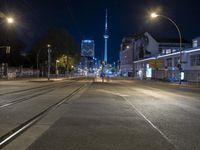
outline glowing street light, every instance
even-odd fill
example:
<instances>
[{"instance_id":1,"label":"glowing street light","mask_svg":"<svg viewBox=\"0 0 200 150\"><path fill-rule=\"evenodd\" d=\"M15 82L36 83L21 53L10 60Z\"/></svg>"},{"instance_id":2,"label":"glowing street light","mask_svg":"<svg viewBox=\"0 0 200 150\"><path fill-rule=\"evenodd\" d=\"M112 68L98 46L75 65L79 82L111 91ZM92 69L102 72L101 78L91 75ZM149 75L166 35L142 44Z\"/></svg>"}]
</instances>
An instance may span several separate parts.
<instances>
[{"instance_id":1,"label":"glowing street light","mask_svg":"<svg viewBox=\"0 0 200 150\"><path fill-rule=\"evenodd\" d=\"M182 35L180 30L177 24L170 18L166 16L158 14L154 12L150 14L150 16L153 20L154 19L158 17L161 17L168 20L169 21L175 26L178 32L180 41L180 69L179 67L180 73L180 77L182 72L181 70L182 64ZM181 83L181 77L180 79L180 85Z\"/></svg>"},{"instance_id":2,"label":"glowing street light","mask_svg":"<svg viewBox=\"0 0 200 150\"><path fill-rule=\"evenodd\" d=\"M158 17L158 14L154 12L155 13L151 13L151 18L154 18Z\"/></svg>"},{"instance_id":3,"label":"glowing street light","mask_svg":"<svg viewBox=\"0 0 200 150\"><path fill-rule=\"evenodd\" d=\"M47 44L47 47L50 48L52 46L49 44Z\"/></svg>"},{"instance_id":4,"label":"glowing street light","mask_svg":"<svg viewBox=\"0 0 200 150\"><path fill-rule=\"evenodd\" d=\"M8 24L13 24L14 23L14 19L11 17L7 17L6 19Z\"/></svg>"}]
</instances>

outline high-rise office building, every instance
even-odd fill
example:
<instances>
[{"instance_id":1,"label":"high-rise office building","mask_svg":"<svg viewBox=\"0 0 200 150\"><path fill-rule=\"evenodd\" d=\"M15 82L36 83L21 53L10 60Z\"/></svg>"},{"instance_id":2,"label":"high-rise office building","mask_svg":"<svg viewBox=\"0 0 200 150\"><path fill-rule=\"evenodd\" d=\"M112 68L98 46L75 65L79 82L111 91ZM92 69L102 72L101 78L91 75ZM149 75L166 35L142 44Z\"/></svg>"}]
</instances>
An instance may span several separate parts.
<instances>
[{"instance_id":1,"label":"high-rise office building","mask_svg":"<svg viewBox=\"0 0 200 150\"><path fill-rule=\"evenodd\" d=\"M82 40L81 49L81 56L84 57L89 57L93 58L95 53L94 54L95 49L95 45L94 40Z\"/></svg>"},{"instance_id":2,"label":"high-rise office building","mask_svg":"<svg viewBox=\"0 0 200 150\"><path fill-rule=\"evenodd\" d=\"M94 60L95 51L94 53L95 49L95 45L94 40L82 40L81 47L81 68L85 69L89 72L92 72L94 67L95 61L94 62L95 58Z\"/></svg>"}]
</instances>

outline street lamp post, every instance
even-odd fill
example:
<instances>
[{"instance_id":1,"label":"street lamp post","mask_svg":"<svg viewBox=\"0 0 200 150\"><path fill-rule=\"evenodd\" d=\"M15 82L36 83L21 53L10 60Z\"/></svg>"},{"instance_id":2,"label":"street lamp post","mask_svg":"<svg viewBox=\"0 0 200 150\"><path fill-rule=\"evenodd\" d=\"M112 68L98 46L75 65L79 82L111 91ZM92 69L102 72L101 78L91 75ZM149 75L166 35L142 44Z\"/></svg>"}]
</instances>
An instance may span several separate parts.
<instances>
[{"instance_id":1,"label":"street lamp post","mask_svg":"<svg viewBox=\"0 0 200 150\"><path fill-rule=\"evenodd\" d=\"M12 17L7 17L3 19L6 19L7 24L13 24L14 23L14 19ZM10 53L10 46L0 46L0 48L6 48L6 54ZM6 68L8 70L8 63ZM1 23L0 23L1 24ZM7 72L7 71L6 71ZM7 73L6 74L7 74Z\"/></svg>"},{"instance_id":2,"label":"street lamp post","mask_svg":"<svg viewBox=\"0 0 200 150\"><path fill-rule=\"evenodd\" d=\"M39 57L41 50L41 48L37 53L37 77L39 77L40 71L38 71L39 67Z\"/></svg>"},{"instance_id":3,"label":"street lamp post","mask_svg":"<svg viewBox=\"0 0 200 150\"><path fill-rule=\"evenodd\" d=\"M57 60L56 61L56 75L57 77L59 73L58 68L58 63L61 61Z\"/></svg>"},{"instance_id":4,"label":"street lamp post","mask_svg":"<svg viewBox=\"0 0 200 150\"><path fill-rule=\"evenodd\" d=\"M48 49L48 80L50 80L50 74L51 60L51 53L50 44L47 45Z\"/></svg>"},{"instance_id":5,"label":"street lamp post","mask_svg":"<svg viewBox=\"0 0 200 150\"><path fill-rule=\"evenodd\" d=\"M180 39L179 43L180 49L180 53L179 58L180 56L179 60L180 62L179 61L180 65L180 69L179 67L180 75L180 79L179 84L181 84L181 79L182 65L182 35L180 30L178 26L175 22L176 21L174 21L170 18L166 16L155 13L152 13L151 16L151 18L154 18L161 17L168 20L169 21L175 26L178 32L179 36L179 41Z\"/></svg>"},{"instance_id":6,"label":"street lamp post","mask_svg":"<svg viewBox=\"0 0 200 150\"><path fill-rule=\"evenodd\" d=\"M8 61L4 66L4 63L2 63L2 67L4 71L3 75L4 74L6 77L8 74ZM10 54L10 46L0 46L0 49L4 48L5 50L6 48L6 54ZM5 70L6 70L6 71L5 72Z\"/></svg>"}]
</instances>

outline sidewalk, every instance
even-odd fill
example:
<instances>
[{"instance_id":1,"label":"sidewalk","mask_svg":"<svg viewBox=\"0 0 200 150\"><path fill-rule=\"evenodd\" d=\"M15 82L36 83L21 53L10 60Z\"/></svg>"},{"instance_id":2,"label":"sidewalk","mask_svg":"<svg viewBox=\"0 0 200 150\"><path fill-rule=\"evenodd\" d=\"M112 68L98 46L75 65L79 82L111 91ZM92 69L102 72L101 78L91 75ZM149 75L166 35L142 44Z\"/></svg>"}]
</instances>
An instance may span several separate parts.
<instances>
[{"instance_id":1,"label":"sidewalk","mask_svg":"<svg viewBox=\"0 0 200 150\"><path fill-rule=\"evenodd\" d=\"M70 79L68 78L50 78L50 80L49 80L46 78L32 78L34 79L30 79L29 82L48 82L61 81L66 79Z\"/></svg>"},{"instance_id":2,"label":"sidewalk","mask_svg":"<svg viewBox=\"0 0 200 150\"><path fill-rule=\"evenodd\" d=\"M134 80L136 81L147 82L151 83L160 84L172 86L182 87L195 88L200 88L200 83L185 82L181 82L181 84L178 82L171 82L156 80Z\"/></svg>"},{"instance_id":3,"label":"sidewalk","mask_svg":"<svg viewBox=\"0 0 200 150\"><path fill-rule=\"evenodd\" d=\"M176 83L170 83L168 84L175 85L182 86L196 88L200 88L200 83L184 82L181 82L181 84L178 82L174 82Z\"/></svg>"},{"instance_id":4,"label":"sidewalk","mask_svg":"<svg viewBox=\"0 0 200 150\"><path fill-rule=\"evenodd\" d=\"M22 81L37 82L49 82L60 81L68 79L71 79L75 77L54 77L50 78L50 80L47 79L49 78L44 77L46 78L42 77L26 77L22 78L24 77L20 78L8 79L0 79L0 83L2 81L6 81L10 82L15 81Z\"/></svg>"},{"instance_id":5,"label":"sidewalk","mask_svg":"<svg viewBox=\"0 0 200 150\"><path fill-rule=\"evenodd\" d=\"M122 78L110 78L113 80L131 80L141 82L151 83L167 85L172 86L183 87L196 88L200 88L200 81L199 83L191 82L181 82L181 84L178 82L171 82L159 80L142 80L131 78L133 77L126 78L120 77Z\"/></svg>"}]
</instances>

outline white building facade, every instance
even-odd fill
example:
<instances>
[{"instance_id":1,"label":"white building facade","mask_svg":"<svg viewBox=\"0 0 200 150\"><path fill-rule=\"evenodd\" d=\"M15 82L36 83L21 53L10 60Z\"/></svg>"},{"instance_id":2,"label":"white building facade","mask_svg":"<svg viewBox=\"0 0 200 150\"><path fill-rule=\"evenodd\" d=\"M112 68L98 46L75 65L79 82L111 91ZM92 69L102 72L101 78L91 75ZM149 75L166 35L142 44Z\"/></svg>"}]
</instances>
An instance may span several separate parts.
<instances>
[{"instance_id":1,"label":"white building facade","mask_svg":"<svg viewBox=\"0 0 200 150\"><path fill-rule=\"evenodd\" d=\"M138 66L143 65L145 64L143 64L135 65L135 62L139 61L143 62L145 60L149 58L152 59L152 57L157 55L160 54L164 55L178 52L180 48L179 42L180 41L176 39L156 38L151 35L147 32L144 33L135 35L131 37L129 37L123 38L121 46L120 57L121 67L121 71L122 75L127 76L128 74L132 74L132 76L137 76L136 70L137 72L138 70ZM183 49L184 48L190 47L190 44L184 41L182 45L183 45ZM145 76L143 72L142 74Z\"/></svg>"},{"instance_id":2,"label":"white building facade","mask_svg":"<svg viewBox=\"0 0 200 150\"><path fill-rule=\"evenodd\" d=\"M200 40L193 40L193 48L188 48L183 50L181 54L179 50L179 52L175 52L171 51L171 53L159 54L156 56L145 59L137 60L139 61L134 61L135 71L135 77L141 79L156 79L172 81L179 81L180 79L185 81L194 82L200 82ZM152 65L152 61L154 63L158 62L158 65ZM182 59L182 63L180 63L180 56Z\"/></svg>"}]
</instances>

